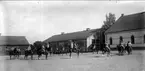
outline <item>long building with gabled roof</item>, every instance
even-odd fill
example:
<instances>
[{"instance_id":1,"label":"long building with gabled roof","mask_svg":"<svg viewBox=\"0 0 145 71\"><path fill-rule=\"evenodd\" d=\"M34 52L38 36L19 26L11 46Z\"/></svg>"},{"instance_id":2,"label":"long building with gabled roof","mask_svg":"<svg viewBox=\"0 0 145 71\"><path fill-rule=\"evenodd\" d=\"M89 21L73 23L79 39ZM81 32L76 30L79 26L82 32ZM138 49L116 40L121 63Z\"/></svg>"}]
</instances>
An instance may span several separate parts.
<instances>
[{"instance_id":1,"label":"long building with gabled roof","mask_svg":"<svg viewBox=\"0 0 145 71\"><path fill-rule=\"evenodd\" d=\"M9 48L16 47L20 48L22 50L26 49L27 47L28 49L29 44L28 40L24 37L26 36L0 36L0 53L3 53L1 54L5 53L7 47L9 50ZM23 52L22 51L22 53L23 53Z\"/></svg>"},{"instance_id":2,"label":"long building with gabled roof","mask_svg":"<svg viewBox=\"0 0 145 71\"><path fill-rule=\"evenodd\" d=\"M116 23L112 25L105 33L106 42L109 42L110 43L112 47L117 47L115 46L121 42L127 43L129 40L133 45L133 47L145 47L145 12L139 12L141 13L137 13L128 15L124 15L122 14L120 18L115 22Z\"/></svg>"},{"instance_id":3,"label":"long building with gabled roof","mask_svg":"<svg viewBox=\"0 0 145 71\"><path fill-rule=\"evenodd\" d=\"M51 46L52 44L55 51L55 48L60 48L60 45L63 44L68 44L68 45L72 43L76 43L79 44L79 45L81 49L81 51L87 51L89 46L91 46L92 43L95 42L95 37L96 39L95 35L97 34L93 33L98 30L101 30L99 29L87 29L87 30L75 32L69 33L64 33L57 35L55 35L43 41L46 43L50 43ZM73 42L70 42L71 41Z\"/></svg>"}]
</instances>

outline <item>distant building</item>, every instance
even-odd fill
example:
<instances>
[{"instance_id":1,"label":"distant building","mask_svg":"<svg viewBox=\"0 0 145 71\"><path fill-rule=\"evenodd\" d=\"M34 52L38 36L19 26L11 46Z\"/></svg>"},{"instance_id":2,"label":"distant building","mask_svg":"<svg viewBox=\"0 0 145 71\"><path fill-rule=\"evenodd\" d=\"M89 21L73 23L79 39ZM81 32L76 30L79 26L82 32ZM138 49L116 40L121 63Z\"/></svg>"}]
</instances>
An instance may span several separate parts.
<instances>
[{"instance_id":1,"label":"distant building","mask_svg":"<svg viewBox=\"0 0 145 71\"><path fill-rule=\"evenodd\" d=\"M29 42L27 40L24 36L0 36L0 53L5 53L6 48L18 47L22 50L28 47L29 46Z\"/></svg>"},{"instance_id":2,"label":"distant building","mask_svg":"<svg viewBox=\"0 0 145 71\"><path fill-rule=\"evenodd\" d=\"M76 43L78 44L81 49L81 51L88 51L88 47L91 46L95 39L96 38L95 35L94 31L98 30L100 29L91 29L87 28L86 30L77 32L69 33L64 33L64 32L59 35L55 35L49 38L44 41L46 43L50 43L51 46L53 46L53 49L56 50L56 48L60 48L61 46L61 44L66 44L64 46L67 50L69 44L70 45Z\"/></svg>"},{"instance_id":3,"label":"distant building","mask_svg":"<svg viewBox=\"0 0 145 71\"><path fill-rule=\"evenodd\" d=\"M107 43L108 41L111 45L111 47L117 47L115 46L121 42L126 43L129 41L133 44L133 47L139 47L137 48L141 47L145 47L145 12L140 12L142 13L138 13L129 15L125 15L121 14L123 15L114 23L116 24L114 24L105 32L105 36L106 37L105 39Z\"/></svg>"}]
</instances>

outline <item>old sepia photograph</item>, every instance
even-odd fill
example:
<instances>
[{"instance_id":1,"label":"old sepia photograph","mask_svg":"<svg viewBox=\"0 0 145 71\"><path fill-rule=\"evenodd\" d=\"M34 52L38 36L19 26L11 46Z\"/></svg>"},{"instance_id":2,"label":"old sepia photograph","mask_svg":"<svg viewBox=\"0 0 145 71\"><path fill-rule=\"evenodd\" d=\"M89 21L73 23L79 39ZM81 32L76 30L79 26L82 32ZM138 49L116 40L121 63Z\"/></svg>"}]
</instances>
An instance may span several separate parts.
<instances>
[{"instance_id":1,"label":"old sepia photograph","mask_svg":"<svg viewBox=\"0 0 145 71\"><path fill-rule=\"evenodd\" d=\"M102 0L104 1L98 0L29 0L0 0L0 71L145 71L145 1L141 0L137 1L133 0L126 1L122 0Z\"/></svg>"}]
</instances>

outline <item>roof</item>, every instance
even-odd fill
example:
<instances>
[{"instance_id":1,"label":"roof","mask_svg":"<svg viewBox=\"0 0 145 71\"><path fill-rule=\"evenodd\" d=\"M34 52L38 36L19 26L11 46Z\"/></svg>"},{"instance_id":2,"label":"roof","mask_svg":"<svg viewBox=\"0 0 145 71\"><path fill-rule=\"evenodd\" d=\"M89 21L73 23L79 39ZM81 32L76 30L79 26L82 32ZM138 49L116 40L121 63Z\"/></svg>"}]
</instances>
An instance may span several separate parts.
<instances>
[{"instance_id":1,"label":"roof","mask_svg":"<svg viewBox=\"0 0 145 71\"><path fill-rule=\"evenodd\" d=\"M63 34L55 35L45 40L44 42L49 42L62 41L70 40L81 39L85 39L91 35L92 35L92 33L97 29L91 29L93 30L83 31L75 32L71 33L67 33Z\"/></svg>"},{"instance_id":2,"label":"roof","mask_svg":"<svg viewBox=\"0 0 145 71\"><path fill-rule=\"evenodd\" d=\"M26 36L0 36L0 45L29 45L29 43L25 37Z\"/></svg>"},{"instance_id":3,"label":"roof","mask_svg":"<svg viewBox=\"0 0 145 71\"><path fill-rule=\"evenodd\" d=\"M140 29L144 29L145 27L145 12L140 12L142 13L138 13L129 15L122 16L115 22L116 23L112 25L105 33L111 33L115 32L126 31Z\"/></svg>"}]
</instances>

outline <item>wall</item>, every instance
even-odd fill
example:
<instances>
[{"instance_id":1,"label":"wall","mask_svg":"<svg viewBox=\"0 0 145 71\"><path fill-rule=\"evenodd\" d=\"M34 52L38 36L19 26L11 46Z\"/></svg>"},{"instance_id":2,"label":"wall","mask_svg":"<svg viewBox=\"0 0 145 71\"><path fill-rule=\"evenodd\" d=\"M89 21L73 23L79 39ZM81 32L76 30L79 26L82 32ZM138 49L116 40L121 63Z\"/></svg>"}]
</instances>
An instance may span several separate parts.
<instances>
[{"instance_id":1,"label":"wall","mask_svg":"<svg viewBox=\"0 0 145 71\"><path fill-rule=\"evenodd\" d=\"M69 41L63 41L59 42L61 41L55 42L50 42L50 45L53 49L55 51L57 47L60 51L61 50L61 46L58 45L63 43L65 49L68 50L71 44L69 43L72 43L68 40ZM73 42L78 44L78 45L81 49L81 51L86 51L86 40L84 39L80 39L76 40L72 40Z\"/></svg>"},{"instance_id":2,"label":"wall","mask_svg":"<svg viewBox=\"0 0 145 71\"><path fill-rule=\"evenodd\" d=\"M131 41L131 35L134 35L135 39L135 44L133 44L133 47L144 47L145 45L143 37L144 37L145 33L145 29L140 29L142 30L137 30L125 31L113 33L109 33L105 35L105 40L109 43L110 43L109 38L112 37L113 43L114 44L110 46L112 47L116 47L116 45L120 43L119 42L120 39L119 39L121 35L123 38L123 42L125 43L129 41Z\"/></svg>"}]
</instances>

